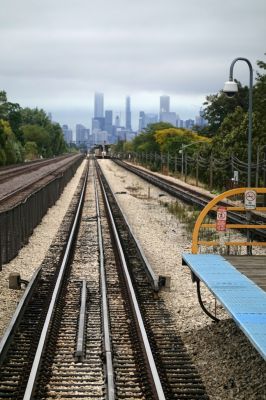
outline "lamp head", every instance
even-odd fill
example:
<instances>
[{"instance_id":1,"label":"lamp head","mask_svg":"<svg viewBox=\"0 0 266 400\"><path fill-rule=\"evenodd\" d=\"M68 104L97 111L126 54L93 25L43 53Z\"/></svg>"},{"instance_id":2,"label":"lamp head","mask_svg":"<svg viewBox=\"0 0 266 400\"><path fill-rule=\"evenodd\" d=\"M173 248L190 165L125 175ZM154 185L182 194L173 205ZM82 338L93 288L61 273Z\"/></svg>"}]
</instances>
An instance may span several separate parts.
<instances>
[{"instance_id":1,"label":"lamp head","mask_svg":"<svg viewBox=\"0 0 266 400\"><path fill-rule=\"evenodd\" d=\"M229 97L233 97L238 91L238 87L236 82L232 81L226 81L224 87L223 92Z\"/></svg>"}]
</instances>

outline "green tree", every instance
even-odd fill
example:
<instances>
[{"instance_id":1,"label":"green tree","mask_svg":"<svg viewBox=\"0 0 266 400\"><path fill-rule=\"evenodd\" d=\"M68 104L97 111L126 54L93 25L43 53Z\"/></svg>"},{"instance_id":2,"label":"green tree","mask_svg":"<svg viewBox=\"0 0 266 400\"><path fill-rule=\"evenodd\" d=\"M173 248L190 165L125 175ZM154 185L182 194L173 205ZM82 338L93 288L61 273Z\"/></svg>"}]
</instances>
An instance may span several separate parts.
<instances>
[{"instance_id":1,"label":"green tree","mask_svg":"<svg viewBox=\"0 0 266 400\"><path fill-rule=\"evenodd\" d=\"M38 158L38 148L36 143L34 142L29 141L25 143L25 148L24 146L25 152L25 159L28 160L34 160Z\"/></svg>"},{"instance_id":2,"label":"green tree","mask_svg":"<svg viewBox=\"0 0 266 400\"><path fill-rule=\"evenodd\" d=\"M3 165L7 164L11 164L23 161L23 149L20 143L16 139L16 137L12 130L10 125L8 121L1 119L0 122L0 147L1 151L0 158L0 164Z\"/></svg>"},{"instance_id":3,"label":"green tree","mask_svg":"<svg viewBox=\"0 0 266 400\"><path fill-rule=\"evenodd\" d=\"M51 123L48 127L48 131L50 136L51 147L50 149L51 155L58 155L63 153L67 151L67 146L65 141L64 138L62 130L59 124L55 123Z\"/></svg>"},{"instance_id":4,"label":"green tree","mask_svg":"<svg viewBox=\"0 0 266 400\"><path fill-rule=\"evenodd\" d=\"M133 148L133 151L138 152L153 152L159 153L160 151L160 147L158 143L156 142L155 138L156 132L162 129L173 128L172 124L162 122L158 122L160 123L151 124L146 127L142 133L141 133L133 140L132 144Z\"/></svg>"},{"instance_id":5,"label":"green tree","mask_svg":"<svg viewBox=\"0 0 266 400\"><path fill-rule=\"evenodd\" d=\"M234 96L230 98L221 91L219 93L207 96L205 101L203 105L205 106L204 113L204 117L208 122L208 126L204 128L201 132L201 134L205 134L209 136L214 136L217 132L221 125L224 119L230 114L234 112L237 107L241 107L245 112L248 110L248 86L242 87L241 82L237 82L238 86L238 93Z\"/></svg>"},{"instance_id":6,"label":"green tree","mask_svg":"<svg viewBox=\"0 0 266 400\"><path fill-rule=\"evenodd\" d=\"M192 131L186 129L180 128L169 128L167 129L163 129L156 131L155 135L155 139L157 143L158 143L160 147L160 151L163 153L177 154L178 151L181 150L182 146L191 143L200 141L200 142L204 141L209 144L210 139L200 135ZM192 147L188 149L190 149L193 153Z\"/></svg>"},{"instance_id":7,"label":"green tree","mask_svg":"<svg viewBox=\"0 0 266 400\"><path fill-rule=\"evenodd\" d=\"M44 128L42 126L36 125L28 125L30 124L22 126L22 130L25 142L35 142L37 146L38 150L38 154L42 156L42 157L46 157L51 155L51 138L48 131Z\"/></svg>"}]
</instances>

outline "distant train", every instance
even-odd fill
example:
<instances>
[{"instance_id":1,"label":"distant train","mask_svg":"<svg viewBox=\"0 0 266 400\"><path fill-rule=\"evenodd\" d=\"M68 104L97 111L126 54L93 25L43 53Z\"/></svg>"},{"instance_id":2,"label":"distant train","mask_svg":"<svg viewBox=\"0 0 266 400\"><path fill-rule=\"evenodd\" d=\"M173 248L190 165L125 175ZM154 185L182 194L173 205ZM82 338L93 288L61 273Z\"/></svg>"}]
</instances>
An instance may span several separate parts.
<instances>
[{"instance_id":1,"label":"distant train","mask_svg":"<svg viewBox=\"0 0 266 400\"><path fill-rule=\"evenodd\" d=\"M110 149L110 145L98 145L93 149L94 155L97 158L110 158L109 149Z\"/></svg>"}]
</instances>

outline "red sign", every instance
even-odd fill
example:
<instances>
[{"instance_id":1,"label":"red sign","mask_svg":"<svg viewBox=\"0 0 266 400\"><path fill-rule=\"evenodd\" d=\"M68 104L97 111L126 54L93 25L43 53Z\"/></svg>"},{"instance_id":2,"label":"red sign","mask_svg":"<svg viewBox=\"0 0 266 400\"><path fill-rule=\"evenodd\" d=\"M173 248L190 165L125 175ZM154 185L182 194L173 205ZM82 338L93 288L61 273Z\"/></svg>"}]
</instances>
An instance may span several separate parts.
<instances>
[{"instance_id":1,"label":"red sign","mask_svg":"<svg viewBox=\"0 0 266 400\"><path fill-rule=\"evenodd\" d=\"M218 207L217 211L216 228L217 231L225 231L226 229L227 211L226 207Z\"/></svg>"}]
</instances>

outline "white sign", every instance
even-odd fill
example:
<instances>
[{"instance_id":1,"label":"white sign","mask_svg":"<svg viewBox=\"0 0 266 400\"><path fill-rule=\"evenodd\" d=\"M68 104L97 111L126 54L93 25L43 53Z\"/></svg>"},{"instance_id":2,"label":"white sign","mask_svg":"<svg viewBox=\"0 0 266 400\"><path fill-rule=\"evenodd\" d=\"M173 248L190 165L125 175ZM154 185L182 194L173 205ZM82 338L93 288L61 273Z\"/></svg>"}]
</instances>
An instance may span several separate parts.
<instances>
[{"instance_id":1,"label":"white sign","mask_svg":"<svg viewBox=\"0 0 266 400\"><path fill-rule=\"evenodd\" d=\"M256 191L252 190L248 190L245 192L244 201L245 209L256 209Z\"/></svg>"},{"instance_id":2,"label":"white sign","mask_svg":"<svg viewBox=\"0 0 266 400\"><path fill-rule=\"evenodd\" d=\"M239 178L239 172L238 171L234 171L234 181L237 182L238 182Z\"/></svg>"}]
</instances>

